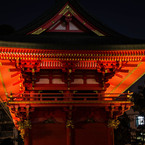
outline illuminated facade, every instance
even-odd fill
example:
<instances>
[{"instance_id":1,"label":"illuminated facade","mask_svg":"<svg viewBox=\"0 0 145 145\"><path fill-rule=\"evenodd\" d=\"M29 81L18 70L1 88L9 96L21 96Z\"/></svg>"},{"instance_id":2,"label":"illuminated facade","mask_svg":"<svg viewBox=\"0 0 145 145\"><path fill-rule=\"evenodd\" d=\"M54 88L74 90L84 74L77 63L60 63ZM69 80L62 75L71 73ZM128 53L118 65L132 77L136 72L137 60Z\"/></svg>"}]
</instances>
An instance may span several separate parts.
<instances>
[{"instance_id":1,"label":"illuminated facade","mask_svg":"<svg viewBox=\"0 0 145 145\"><path fill-rule=\"evenodd\" d=\"M145 46L144 42L128 38L117 33L109 29L91 17L74 1L62 1L60 5L56 6L53 12L44 15L20 31L11 36L1 39L0 44L0 81L0 95L9 108L15 125L20 131L26 145L42 145L46 144L55 145L92 145L96 144L103 145L113 145L113 130L119 124L117 117L121 115L130 108L133 104L130 100L131 93L123 93L144 74L145 66Z\"/></svg>"}]
</instances>

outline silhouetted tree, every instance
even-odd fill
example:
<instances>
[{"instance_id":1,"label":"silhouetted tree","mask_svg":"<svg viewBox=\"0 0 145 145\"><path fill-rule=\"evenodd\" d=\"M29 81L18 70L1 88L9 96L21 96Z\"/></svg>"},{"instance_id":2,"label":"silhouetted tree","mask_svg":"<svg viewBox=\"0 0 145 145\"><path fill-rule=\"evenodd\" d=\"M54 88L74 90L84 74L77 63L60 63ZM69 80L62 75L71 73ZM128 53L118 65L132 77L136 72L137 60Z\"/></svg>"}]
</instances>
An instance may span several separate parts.
<instances>
[{"instance_id":1,"label":"silhouetted tree","mask_svg":"<svg viewBox=\"0 0 145 145\"><path fill-rule=\"evenodd\" d=\"M130 123L130 119L126 113L123 114L125 115L123 115L118 118L120 122L120 124L116 130L114 130L115 136L115 145L124 145L128 143L130 143L131 139L131 132Z\"/></svg>"},{"instance_id":2,"label":"silhouetted tree","mask_svg":"<svg viewBox=\"0 0 145 145\"><path fill-rule=\"evenodd\" d=\"M134 105L133 107L134 111L138 111L141 115L145 115L145 87L140 86L138 87L139 91L138 93L134 93L133 95L133 99Z\"/></svg>"},{"instance_id":3,"label":"silhouetted tree","mask_svg":"<svg viewBox=\"0 0 145 145\"><path fill-rule=\"evenodd\" d=\"M115 130L115 145L123 145L127 144L136 145L144 145L145 143L145 125L141 125L136 128L137 129L132 129L130 125L130 121L131 121L127 114L125 112L124 115L120 117L119 118L120 122L121 122L117 130ZM134 102L134 106L132 108L133 110L138 112L140 116L145 116L145 87L143 86L139 86L138 89L139 89L138 93L134 93L132 97L132 101ZM131 135L131 132L133 132L135 133L135 137Z\"/></svg>"},{"instance_id":4,"label":"silhouetted tree","mask_svg":"<svg viewBox=\"0 0 145 145\"><path fill-rule=\"evenodd\" d=\"M139 93L134 93L133 96L133 101L134 103L133 110L139 112L139 116L140 115L145 117L145 86L138 86L139 91L137 92ZM134 145L140 145L138 144L143 145L145 144L145 125L140 125L140 127L139 125L135 131L136 133L136 140L135 138L134 143L137 143Z\"/></svg>"}]
</instances>

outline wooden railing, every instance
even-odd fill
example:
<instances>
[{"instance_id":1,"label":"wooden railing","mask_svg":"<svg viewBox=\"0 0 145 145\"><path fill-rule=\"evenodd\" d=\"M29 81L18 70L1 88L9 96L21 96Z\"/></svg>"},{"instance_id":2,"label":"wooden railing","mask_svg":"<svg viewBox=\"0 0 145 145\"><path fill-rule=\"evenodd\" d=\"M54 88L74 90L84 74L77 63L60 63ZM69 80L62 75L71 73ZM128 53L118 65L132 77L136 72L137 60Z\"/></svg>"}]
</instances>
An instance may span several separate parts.
<instances>
[{"instance_id":1,"label":"wooden railing","mask_svg":"<svg viewBox=\"0 0 145 145\"><path fill-rule=\"evenodd\" d=\"M116 93L107 94L97 93L25 93L23 94L9 94L8 101L8 102L23 101L36 101L40 102L51 101L53 102L68 101L72 102L71 101L75 102L76 101L80 101L84 102L87 101L98 101L102 100L105 101L129 101L131 98L131 94L129 93L124 93L120 94Z\"/></svg>"}]
</instances>

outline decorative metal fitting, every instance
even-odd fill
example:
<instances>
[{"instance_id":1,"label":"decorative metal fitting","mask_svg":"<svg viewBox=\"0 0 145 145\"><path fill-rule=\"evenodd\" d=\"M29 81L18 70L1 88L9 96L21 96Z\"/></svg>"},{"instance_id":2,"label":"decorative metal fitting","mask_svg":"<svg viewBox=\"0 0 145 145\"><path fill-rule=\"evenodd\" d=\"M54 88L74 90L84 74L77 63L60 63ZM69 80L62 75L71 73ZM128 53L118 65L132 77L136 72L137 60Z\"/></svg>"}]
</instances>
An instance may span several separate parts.
<instances>
[{"instance_id":1,"label":"decorative metal fitting","mask_svg":"<svg viewBox=\"0 0 145 145\"><path fill-rule=\"evenodd\" d=\"M120 124L120 121L118 120L113 119L109 119L108 123L108 127L111 128L117 129L119 124Z\"/></svg>"},{"instance_id":2,"label":"decorative metal fitting","mask_svg":"<svg viewBox=\"0 0 145 145\"><path fill-rule=\"evenodd\" d=\"M25 129L31 129L31 125L32 127L31 122L30 120L23 120L25 121L21 121L17 122L18 126L18 130L20 131L20 136L21 134L22 139L24 139L25 133Z\"/></svg>"},{"instance_id":3,"label":"decorative metal fitting","mask_svg":"<svg viewBox=\"0 0 145 145\"><path fill-rule=\"evenodd\" d=\"M71 127L69 128L74 128L74 125L72 120L67 120L66 125L67 128Z\"/></svg>"},{"instance_id":4,"label":"decorative metal fitting","mask_svg":"<svg viewBox=\"0 0 145 145\"><path fill-rule=\"evenodd\" d=\"M132 98L133 92L128 91L127 98L127 99L131 100Z\"/></svg>"}]
</instances>

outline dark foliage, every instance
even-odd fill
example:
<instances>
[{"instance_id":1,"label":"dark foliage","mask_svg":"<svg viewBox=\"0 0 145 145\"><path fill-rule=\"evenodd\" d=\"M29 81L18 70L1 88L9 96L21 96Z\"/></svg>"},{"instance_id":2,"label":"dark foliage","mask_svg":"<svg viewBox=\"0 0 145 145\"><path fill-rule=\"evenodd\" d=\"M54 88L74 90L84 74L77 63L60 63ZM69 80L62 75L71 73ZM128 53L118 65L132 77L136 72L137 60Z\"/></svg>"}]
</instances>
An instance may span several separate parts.
<instances>
[{"instance_id":1,"label":"dark foliage","mask_svg":"<svg viewBox=\"0 0 145 145\"><path fill-rule=\"evenodd\" d=\"M127 114L125 112L124 115L123 114L120 118L119 116L120 124L116 130L114 131L115 133L115 145L124 145L128 143L130 143L131 137L130 129L131 131L130 124L130 120Z\"/></svg>"},{"instance_id":2,"label":"dark foliage","mask_svg":"<svg viewBox=\"0 0 145 145\"><path fill-rule=\"evenodd\" d=\"M133 94L133 98L134 106L133 107L134 111L138 111L141 115L145 115L145 88L140 86L138 87L139 89L139 93L135 93Z\"/></svg>"},{"instance_id":3,"label":"dark foliage","mask_svg":"<svg viewBox=\"0 0 145 145\"><path fill-rule=\"evenodd\" d=\"M130 120L127 114L125 113L124 115L119 118L120 122L121 122L117 130L115 130L115 145L123 145L127 144L136 145L144 145L145 143L145 125L138 126L136 129L132 129L129 125L130 124ZM139 115L144 116L145 116L145 87L143 86L139 86L138 89L139 89L138 93L134 93L132 97L132 101L134 102L133 110L139 112ZM133 136L132 134L131 136L131 132L135 135Z\"/></svg>"}]
</instances>

